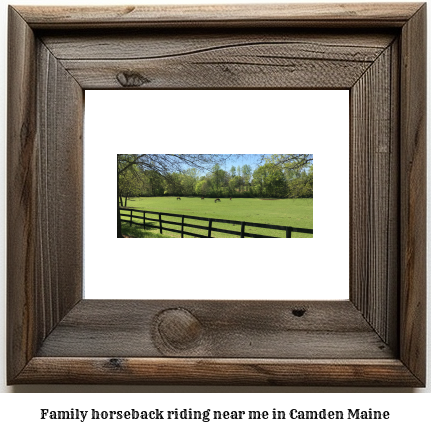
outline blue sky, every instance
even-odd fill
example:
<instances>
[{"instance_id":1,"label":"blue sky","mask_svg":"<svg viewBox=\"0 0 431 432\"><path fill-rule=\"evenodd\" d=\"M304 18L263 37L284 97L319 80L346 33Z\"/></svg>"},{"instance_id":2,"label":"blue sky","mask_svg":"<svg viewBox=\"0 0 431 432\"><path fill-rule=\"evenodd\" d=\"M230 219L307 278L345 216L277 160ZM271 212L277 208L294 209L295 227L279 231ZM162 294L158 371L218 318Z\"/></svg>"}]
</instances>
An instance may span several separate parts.
<instances>
[{"instance_id":1,"label":"blue sky","mask_svg":"<svg viewBox=\"0 0 431 432\"><path fill-rule=\"evenodd\" d=\"M221 168L226 171L230 173L231 168L233 165L236 169L239 166L250 165L253 172L257 167L261 160L262 154L232 154L232 158L226 160L225 164L220 164ZM206 175L207 171L199 172L199 176ZM184 166L184 170L188 168L188 166ZM225 155L228 156L228 154Z\"/></svg>"},{"instance_id":2,"label":"blue sky","mask_svg":"<svg viewBox=\"0 0 431 432\"><path fill-rule=\"evenodd\" d=\"M257 168L261 161L262 154L243 154L239 155L235 155L231 160L228 159L225 164L221 164L222 169L228 172L230 172L232 165L236 168L240 165L241 167L246 164L251 166L253 172ZM263 156L271 156L271 154L263 154ZM201 173L201 175L205 175L203 174Z\"/></svg>"},{"instance_id":3,"label":"blue sky","mask_svg":"<svg viewBox=\"0 0 431 432\"><path fill-rule=\"evenodd\" d=\"M260 154L244 154L237 157L239 158L234 158L232 161L228 160L222 167L224 170L230 172L231 167L234 166L236 169L238 166L242 166L246 164L251 166L252 170L256 169L261 159L262 155Z\"/></svg>"}]
</instances>

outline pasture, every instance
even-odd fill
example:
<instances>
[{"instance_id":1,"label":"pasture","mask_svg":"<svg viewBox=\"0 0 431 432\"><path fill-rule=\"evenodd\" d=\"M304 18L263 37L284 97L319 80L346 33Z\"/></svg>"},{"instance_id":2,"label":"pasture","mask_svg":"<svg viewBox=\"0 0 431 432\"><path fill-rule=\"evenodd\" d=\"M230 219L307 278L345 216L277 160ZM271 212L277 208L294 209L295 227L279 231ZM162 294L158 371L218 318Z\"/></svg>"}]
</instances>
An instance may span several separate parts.
<instances>
[{"instance_id":1,"label":"pasture","mask_svg":"<svg viewBox=\"0 0 431 432\"><path fill-rule=\"evenodd\" d=\"M203 200L199 197L181 197L180 201L175 197L145 197L141 198L132 198L128 200L127 207L143 210L221 219L287 226L313 229L313 199L288 199L268 200L256 198L233 198L230 202L229 198L221 198L220 202L215 203L213 198L207 198ZM129 223L123 222L123 234L135 237L180 237L180 234L164 231L162 236L158 232L158 222L148 222L149 226L144 233L142 228L135 226L129 227ZM281 231L254 227L246 227L246 232L276 237L285 237L285 233ZM240 232L240 227L213 222L213 227ZM186 220L184 222L208 227L208 221ZM214 232L211 236L223 238L238 237L233 235ZM293 233L292 238L311 238L312 234ZM205 232L194 228L187 228L186 231L205 234ZM174 218L163 215L163 220L181 221L181 218ZM146 215L156 220L156 215ZM141 224L143 220L133 219ZM178 227L166 225L167 227L178 228Z\"/></svg>"}]
</instances>

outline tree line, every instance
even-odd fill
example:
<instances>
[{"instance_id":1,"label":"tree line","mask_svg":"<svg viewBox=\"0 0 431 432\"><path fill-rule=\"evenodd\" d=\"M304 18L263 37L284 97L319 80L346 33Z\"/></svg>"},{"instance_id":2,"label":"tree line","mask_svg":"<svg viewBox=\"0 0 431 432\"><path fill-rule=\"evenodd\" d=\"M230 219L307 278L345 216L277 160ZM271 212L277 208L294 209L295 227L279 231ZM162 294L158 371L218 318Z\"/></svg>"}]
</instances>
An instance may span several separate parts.
<instances>
[{"instance_id":1,"label":"tree line","mask_svg":"<svg viewBox=\"0 0 431 432\"><path fill-rule=\"evenodd\" d=\"M126 206L128 197L161 196L191 196L220 197L248 197L271 198L311 198L313 194L313 166L311 157L299 164L297 159L293 160L286 155L272 155L263 158L256 169L247 164L232 165L229 170L223 170L219 161L215 162L206 167L207 172L202 175L201 170L196 166L174 166L168 167L165 162L161 167L154 164L131 164L128 169L121 171L118 179L120 204ZM132 160L131 155L121 155L119 166L125 166ZM170 172L169 168L178 168Z\"/></svg>"}]
</instances>

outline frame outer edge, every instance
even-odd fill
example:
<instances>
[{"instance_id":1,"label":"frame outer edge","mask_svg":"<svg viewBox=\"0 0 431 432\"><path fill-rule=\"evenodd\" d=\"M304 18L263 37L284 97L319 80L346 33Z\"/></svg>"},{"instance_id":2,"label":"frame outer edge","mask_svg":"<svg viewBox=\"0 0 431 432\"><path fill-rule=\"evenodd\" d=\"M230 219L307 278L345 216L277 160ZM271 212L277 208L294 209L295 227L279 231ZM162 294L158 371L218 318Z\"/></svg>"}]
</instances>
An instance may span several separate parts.
<instances>
[{"instance_id":1,"label":"frame outer edge","mask_svg":"<svg viewBox=\"0 0 431 432\"><path fill-rule=\"evenodd\" d=\"M8 151L8 208L7 212L8 254L7 268L8 312L8 382L24 382L31 365L40 360L34 356L37 343L36 339L33 283L35 260L35 226L33 212L37 206L35 187L35 166L34 155L35 149L36 119L35 72L35 39L28 24L13 7L9 7L8 97ZM401 155L401 167L409 178L401 178L401 185L405 187L401 192L401 222L407 222L408 231L401 231L402 276L401 313L408 318L401 321L401 359L413 375L410 382L418 379L425 382L425 278L425 242L424 232L425 224L425 184L422 177L426 174L425 157L425 84L425 44L418 43L418 38L424 38L426 17L425 4L403 28L401 52L402 58L401 95L402 108ZM23 239L23 245L12 246L11 232ZM35 382L43 376L30 378ZM11 44L12 39L19 42ZM11 191L10 184L15 184ZM414 115L419 109L419 115ZM409 210L403 212L404 207Z\"/></svg>"},{"instance_id":2,"label":"frame outer edge","mask_svg":"<svg viewBox=\"0 0 431 432\"><path fill-rule=\"evenodd\" d=\"M309 26L333 27L346 26L383 26L402 27L405 21L409 19L421 5L421 3L399 3L368 2L364 3L317 3L255 4L193 5L147 6L143 5L102 7L98 6L80 6L74 7L58 6L41 8L32 6L17 6L19 12L32 28L62 28L66 26L87 27L109 27L154 26L185 26L198 24L202 26L214 24L226 26L233 25L248 25L260 22L267 26L273 24L277 25L282 23L294 26L302 26L306 21Z\"/></svg>"},{"instance_id":3,"label":"frame outer edge","mask_svg":"<svg viewBox=\"0 0 431 432\"><path fill-rule=\"evenodd\" d=\"M35 309L34 274L35 264L35 239L36 183L35 179L36 139L36 76L35 69L36 49L35 38L31 29L13 7L9 6L8 15L8 71L7 104L8 121L7 130L7 268L7 349L7 376L9 381L19 373L36 352Z\"/></svg>"},{"instance_id":4,"label":"frame outer edge","mask_svg":"<svg viewBox=\"0 0 431 432\"><path fill-rule=\"evenodd\" d=\"M401 226L400 251L401 255L400 330L400 359L423 384L426 379L426 3L403 27L401 37L401 134L400 161L401 185L400 208Z\"/></svg>"},{"instance_id":5,"label":"frame outer edge","mask_svg":"<svg viewBox=\"0 0 431 432\"><path fill-rule=\"evenodd\" d=\"M343 361L331 359L321 360L281 360L275 365L271 359L237 359L167 358L116 358L90 357L59 358L53 357L46 358L34 357L17 380L19 384L35 384L39 383L98 384L108 383L115 384L132 384L157 385L164 384L187 385L259 385L320 386L351 386L354 380L355 386L374 387L378 386L391 387L397 386L412 387L421 385L400 360L347 360Z\"/></svg>"}]
</instances>

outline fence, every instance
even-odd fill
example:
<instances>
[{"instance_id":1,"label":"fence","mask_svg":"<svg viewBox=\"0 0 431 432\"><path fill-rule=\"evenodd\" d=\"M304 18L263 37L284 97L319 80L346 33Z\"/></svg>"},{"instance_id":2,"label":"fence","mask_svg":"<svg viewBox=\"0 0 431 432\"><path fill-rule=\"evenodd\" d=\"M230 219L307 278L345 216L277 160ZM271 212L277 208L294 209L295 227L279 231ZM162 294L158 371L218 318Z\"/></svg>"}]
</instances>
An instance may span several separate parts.
<instances>
[{"instance_id":1,"label":"fence","mask_svg":"<svg viewBox=\"0 0 431 432\"><path fill-rule=\"evenodd\" d=\"M160 234L162 234L163 230L181 234L181 239L186 235L201 238L211 238L211 232L217 232L235 235L240 235L240 238L250 237L251 238L278 238L269 236L244 232L246 227L254 227L284 231L287 239L292 237L292 232L314 234L312 229L297 228L286 226L273 225L241 221L237 221L221 219L192 216L141 210L124 207L120 207L120 212L122 221L126 221L135 225L146 227L146 221L158 222L159 226ZM242 226L240 232L212 227L213 222ZM185 223L185 219L208 221L208 226L197 225ZM195 228L207 231L207 235L198 234L185 231L183 227L190 228ZM181 222L163 220L162 216L181 218ZM181 229L167 228L166 224L182 227ZM158 215L158 219L147 217L145 214ZM139 219L143 221L142 223L135 222L133 219ZM121 212L126 211L130 212L128 215ZM141 217L135 213L142 214Z\"/></svg>"}]
</instances>

